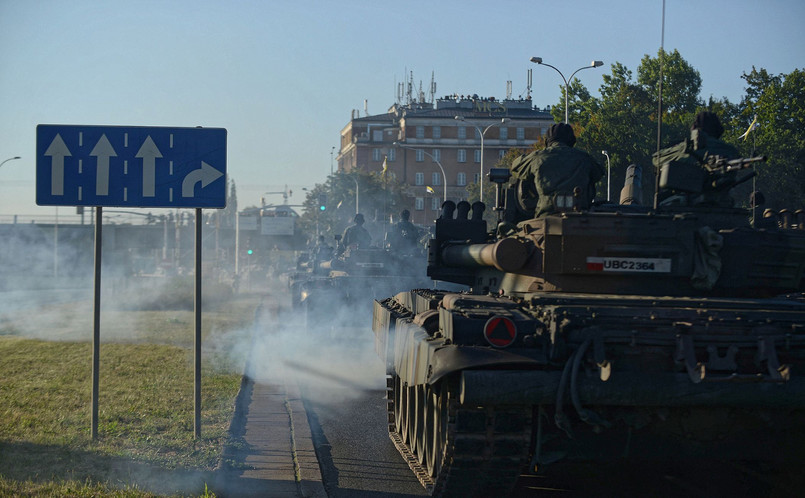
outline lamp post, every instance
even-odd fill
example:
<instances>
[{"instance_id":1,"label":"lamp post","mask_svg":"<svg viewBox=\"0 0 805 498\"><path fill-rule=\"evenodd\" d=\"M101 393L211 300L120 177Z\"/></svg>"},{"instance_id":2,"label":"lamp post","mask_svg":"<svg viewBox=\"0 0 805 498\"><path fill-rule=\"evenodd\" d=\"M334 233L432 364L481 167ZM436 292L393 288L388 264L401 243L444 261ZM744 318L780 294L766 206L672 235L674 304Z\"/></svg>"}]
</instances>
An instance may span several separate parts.
<instances>
[{"instance_id":1,"label":"lamp post","mask_svg":"<svg viewBox=\"0 0 805 498\"><path fill-rule=\"evenodd\" d=\"M357 178L353 177L356 187L356 192L355 201L356 203L355 214L359 214L359 184Z\"/></svg>"},{"instance_id":2,"label":"lamp post","mask_svg":"<svg viewBox=\"0 0 805 498\"><path fill-rule=\"evenodd\" d=\"M611 201L610 200L610 158L607 151L606 150L602 150L602 154L606 156L607 162L607 202Z\"/></svg>"},{"instance_id":3,"label":"lamp post","mask_svg":"<svg viewBox=\"0 0 805 498\"><path fill-rule=\"evenodd\" d=\"M1 163L0 161L0 167L4 164L9 161L21 159L21 157L19 156L15 156L2 161Z\"/></svg>"},{"instance_id":4,"label":"lamp post","mask_svg":"<svg viewBox=\"0 0 805 498\"><path fill-rule=\"evenodd\" d=\"M477 130L480 136L481 144L480 176L479 183L479 200L483 203L483 188L484 166L484 134L491 128L503 124L509 121L509 118L502 118L500 122L492 123L482 130L479 126L468 121L462 116L455 116L456 120L467 122Z\"/></svg>"},{"instance_id":5,"label":"lamp post","mask_svg":"<svg viewBox=\"0 0 805 498\"><path fill-rule=\"evenodd\" d=\"M530 61L537 64L550 67L558 72L564 81L565 85L565 123L569 125L568 108L569 81L572 81L574 75L578 72L584 69L599 67L603 65L603 61L593 60L590 65L579 68L571 74L570 78L566 79L562 73L555 67L549 64L544 63L541 57L531 57Z\"/></svg>"},{"instance_id":6,"label":"lamp post","mask_svg":"<svg viewBox=\"0 0 805 498\"><path fill-rule=\"evenodd\" d=\"M335 147L333 146L331 149L331 173L329 174L333 175L333 156Z\"/></svg>"},{"instance_id":7,"label":"lamp post","mask_svg":"<svg viewBox=\"0 0 805 498\"><path fill-rule=\"evenodd\" d=\"M442 174L443 180L443 197L442 201L447 200L447 182L445 172L443 167L439 160L429 153L421 149L417 149L409 146L403 145L398 142L394 142L393 145L401 148L413 150L420 150L426 155L436 162L440 169Z\"/></svg>"}]
</instances>

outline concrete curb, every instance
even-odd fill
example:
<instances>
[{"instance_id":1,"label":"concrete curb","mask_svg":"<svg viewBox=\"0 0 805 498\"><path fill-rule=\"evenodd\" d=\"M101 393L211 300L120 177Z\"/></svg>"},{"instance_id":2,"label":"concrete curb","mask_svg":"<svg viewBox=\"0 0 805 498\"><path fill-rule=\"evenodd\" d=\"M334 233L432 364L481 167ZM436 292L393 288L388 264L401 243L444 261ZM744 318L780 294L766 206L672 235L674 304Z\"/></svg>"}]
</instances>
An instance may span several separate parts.
<instances>
[{"instance_id":1,"label":"concrete curb","mask_svg":"<svg viewBox=\"0 0 805 498\"><path fill-rule=\"evenodd\" d=\"M289 379L286 373L285 379L286 403L291 421L291 437L301 496L311 498L326 498L327 494L324 486L319 463L316 453L309 422L299 389L295 379Z\"/></svg>"}]
</instances>

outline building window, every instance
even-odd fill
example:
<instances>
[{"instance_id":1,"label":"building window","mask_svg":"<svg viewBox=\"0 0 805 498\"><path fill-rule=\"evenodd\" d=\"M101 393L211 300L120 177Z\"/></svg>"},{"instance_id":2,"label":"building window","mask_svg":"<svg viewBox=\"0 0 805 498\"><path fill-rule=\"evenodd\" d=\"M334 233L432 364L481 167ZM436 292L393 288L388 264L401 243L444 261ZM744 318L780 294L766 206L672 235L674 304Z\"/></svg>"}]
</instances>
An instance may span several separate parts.
<instances>
[{"instance_id":1,"label":"building window","mask_svg":"<svg viewBox=\"0 0 805 498\"><path fill-rule=\"evenodd\" d=\"M420 211L424 210L424 198L420 197L416 197L418 198L415 198L415 210Z\"/></svg>"},{"instance_id":2,"label":"building window","mask_svg":"<svg viewBox=\"0 0 805 498\"><path fill-rule=\"evenodd\" d=\"M476 163L480 163L481 161L481 153L480 149L476 149L475 151L474 149L474 162Z\"/></svg>"},{"instance_id":3,"label":"building window","mask_svg":"<svg viewBox=\"0 0 805 498\"><path fill-rule=\"evenodd\" d=\"M505 156L506 152L504 149L500 149L502 150L499 150L499 159L501 159Z\"/></svg>"},{"instance_id":4,"label":"building window","mask_svg":"<svg viewBox=\"0 0 805 498\"><path fill-rule=\"evenodd\" d=\"M457 161L460 162L466 162L466 150L464 149L458 149L457 154Z\"/></svg>"},{"instance_id":5,"label":"building window","mask_svg":"<svg viewBox=\"0 0 805 498\"><path fill-rule=\"evenodd\" d=\"M439 162L441 159L441 153L440 149L434 149L432 153L432 157L434 162Z\"/></svg>"},{"instance_id":6,"label":"building window","mask_svg":"<svg viewBox=\"0 0 805 498\"><path fill-rule=\"evenodd\" d=\"M516 130L516 139L519 140L524 140L525 138L525 131L523 127L517 127Z\"/></svg>"},{"instance_id":7,"label":"building window","mask_svg":"<svg viewBox=\"0 0 805 498\"><path fill-rule=\"evenodd\" d=\"M501 127L500 130L500 140L507 140L508 138L508 128L506 127Z\"/></svg>"},{"instance_id":8,"label":"building window","mask_svg":"<svg viewBox=\"0 0 805 498\"><path fill-rule=\"evenodd\" d=\"M383 131L381 130L376 130L372 132L372 141L377 142L382 142L383 140Z\"/></svg>"},{"instance_id":9,"label":"building window","mask_svg":"<svg viewBox=\"0 0 805 498\"><path fill-rule=\"evenodd\" d=\"M420 172L415 173L415 185L419 186L424 185L424 173Z\"/></svg>"},{"instance_id":10,"label":"building window","mask_svg":"<svg viewBox=\"0 0 805 498\"><path fill-rule=\"evenodd\" d=\"M466 174L467 173L461 172L457 174L457 185L462 186L466 186Z\"/></svg>"},{"instance_id":11,"label":"building window","mask_svg":"<svg viewBox=\"0 0 805 498\"><path fill-rule=\"evenodd\" d=\"M416 138L419 139L424 139L425 135L425 127L423 126L416 126Z\"/></svg>"},{"instance_id":12,"label":"building window","mask_svg":"<svg viewBox=\"0 0 805 498\"><path fill-rule=\"evenodd\" d=\"M375 161L380 161L382 158L382 150L377 148L376 148L372 150L372 159Z\"/></svg>"},{"instance_id":13,"label":"building window","mask_svg":"<svg viewBox=\"0 0 805 498\"><path fill-rule=\"evenodd\" d=\"M466 139L466 127L464 126L458 126L458 139Z\"/></svg>"},{"instance_id":14,"label":"building window","mask_svg":"<svg viewBox=\"0 0 805 498\"><path fill-rule=\"evenodd\" d=\"M474 176L474 181L475 183L479 183L480 181L480 173L475 173Z\"/></svg>"},{"instance_id":15,"label":"building window","mask_svg":"<svg viewBox=\"0 0 805 498\"><path fill-rule=\"evenodd\" d=\"M441 204L440 199L437 197L432 197L431 200L431 210L436 211L440 210Z\"/></svg>"},{"instance_id":16,"label":"building window","mask_svg":"<svg viewBox=\"0 0 805 498\"><path fill-rule=\"evenodd\" d=\"M441 127L439 126L434 126L432 130L433 132L433 139L440 139L441 137Z\"/></svg>"},{"instance_id":17,"label":"building window","mask_svg":"<svg viewBox=\"0 0 805 498\"><path fill-rule=\"evenodd\" d=\"M434 172L433 174L432 172L432 185L441 185L441 173Z\"/></svg>"},{"instance_id":18,"label":"building window","mask_svg":"<svg viewBox=\"0 0 805 498\"><path fill-rule=\"evenodd\" d=\"M416 150L415 159L418 162L423 162L424 160L424 151L420 150Z\"/></svg>"}]
</instances>

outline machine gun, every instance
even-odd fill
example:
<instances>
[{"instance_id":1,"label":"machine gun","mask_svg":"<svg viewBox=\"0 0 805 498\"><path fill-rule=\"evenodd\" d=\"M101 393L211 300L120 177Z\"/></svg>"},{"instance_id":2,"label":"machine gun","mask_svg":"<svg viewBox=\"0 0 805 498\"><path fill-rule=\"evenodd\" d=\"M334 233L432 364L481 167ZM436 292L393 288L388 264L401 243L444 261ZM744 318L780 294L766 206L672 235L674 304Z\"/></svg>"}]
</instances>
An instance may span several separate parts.
<instances>
[{"instance_id":1,"label":"machine gun","mask_svg":"<svg viewBox=\"0 0 805 498\"><path fill-rule=\"evenodd\" d=\"M765 162L768 156L761 156L733 159L729 160L721 156L708 156L705 160L704 165L707 171L707 175L704 187L704 190L722 191L731 189L736 186L756 176L755 170L740 178L736 178L734 174L731 173L752 167L758 162Z\"/></svg>"}]
</instances>

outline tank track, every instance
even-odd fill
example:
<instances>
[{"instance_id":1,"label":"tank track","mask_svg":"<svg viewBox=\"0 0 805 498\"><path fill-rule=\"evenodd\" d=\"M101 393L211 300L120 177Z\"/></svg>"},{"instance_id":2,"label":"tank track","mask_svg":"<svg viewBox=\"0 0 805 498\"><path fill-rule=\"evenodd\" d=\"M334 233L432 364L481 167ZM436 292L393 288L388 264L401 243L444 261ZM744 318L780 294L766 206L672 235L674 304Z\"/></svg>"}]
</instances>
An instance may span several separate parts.
<instances>
[{"instance_id":1,"label":"tank track","mask_svg":"<svg viewBox=\"0 0 805 498\"><path fill-rule=\"evenodd\" d=\"M388 390L389 437L420 482L430 495L441 497L506 496L511 491L527 461L531 438L531 407L483 407L471 408L461 407L452 393L448 397L448 419L443 461L440 473L432 479L424 465L420 464L413 450L403 442L402 436L396 432L394 421L394 401L393 390Z\"/></svg>"}]
</instances>

